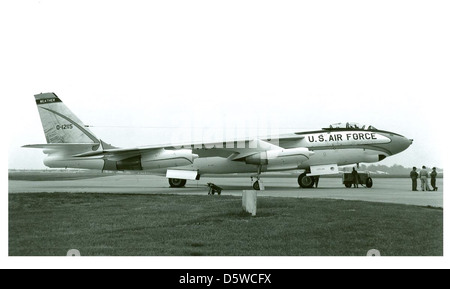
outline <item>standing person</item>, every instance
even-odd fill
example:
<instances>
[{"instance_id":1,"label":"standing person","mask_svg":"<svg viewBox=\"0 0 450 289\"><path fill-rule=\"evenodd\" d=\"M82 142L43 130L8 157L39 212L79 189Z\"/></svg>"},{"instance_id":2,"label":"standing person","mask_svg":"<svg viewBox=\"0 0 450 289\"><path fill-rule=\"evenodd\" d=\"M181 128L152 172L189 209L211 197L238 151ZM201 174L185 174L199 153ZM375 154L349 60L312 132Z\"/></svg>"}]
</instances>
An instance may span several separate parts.
<instances>
[{"instance_id":1,"label":"standing person","mask_svg":"<svg viewBox=\"0 0 450 289\"><path fill-rule=\"evenodd\" d=\"M352 173L353 180L353 184L355 188L358 188L359 180L358 172L357 172L355 168L353 168Z\"/></svg>"},{"instance_id":2,"label":"standing person","mask_svg":"<svg viewBox=\"0 0 450 289\"><path fill-rule=\"evenodd\" d=\"M319 179L320 176L316 176L312 177L314 178L314 185L316 189L318 187Z\"/></svg>"},{"instance_id":3,"label":"standing person","mask_svg":"<svg viewBox=\"0 0 450 289\"><path fill-rule=\"evenodd\" d=\"M417 180L419 176L419 175L416 170L418 169L415 167L413 167L412 171L410 173L410 177L412 180L412 191L417 191Z\"/></svg>"},{"instance_id":4,"label":"standing person","mask_svg":"<svg viewBox=\"0 0 450 289\"><path fill-rule=\"evenodd\" d=\"M433 191L437 191L438 187L436 185L436 178L437 176L436 167L433 167L432 170L431 174L430 172L431 182L431 186L433 187Z\"/></svg>"},{"instance_id":5,"label":"standing person","mask_svg":"<svg viewBox=\"0 0 450 289\"><path fill-rule=\"evenodd\" d=\"M422 191L429 190L428 183L428 171L427 171L425 166L422 166L422 169L419 174L421 181L421 185Z\"/></svg>"}]
</instances>

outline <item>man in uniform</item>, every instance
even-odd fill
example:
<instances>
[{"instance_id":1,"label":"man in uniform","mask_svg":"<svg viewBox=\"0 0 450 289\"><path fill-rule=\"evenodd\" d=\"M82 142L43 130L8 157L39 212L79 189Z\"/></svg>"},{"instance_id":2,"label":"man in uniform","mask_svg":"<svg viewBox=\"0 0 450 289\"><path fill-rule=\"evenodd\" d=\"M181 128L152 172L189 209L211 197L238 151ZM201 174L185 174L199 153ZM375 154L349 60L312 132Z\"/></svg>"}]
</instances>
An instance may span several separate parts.
<instances>
[{"instance_id":1,"label":"man in uniform","mask_svg":"<svg viewBox=\"0 0 450 289\"><path fill-rule=\"evenodd\" d=\"M359 177L358 173L355 168L353 168L352 173L353 180L353 184L355 188L358 188L359 181Z\"/></svg>"},{"instance_id":2,"label":"man in uniform","mask_svg":"<svg viewBox=\"0 0 450 289\"><path fill-rule=\"evenodd\" d=\"M413 167L413 169L410 173L410 177L412 180L412 191L417 191L417 180L419 176L419 175L416 170L418 169L415 167Z\"/></svg>"},{"instance_id":3,"label":"man in uniform","mask_svg":"<svg viewBox=\"0 0 450 289\"><path fill-rule=\"evenodd\" d=\"M431 185L433 189L433 191L437 191L438 187L436 185L436 178L437 176L436 167L433 167L431 174L430 172L431 181Z\"/></svg>"},{"instance_id":4,"label":"man in uniform","mask_svg":"<svg viewBox=\"0 0 450 289\"><path fill-rule=\"evenodd\" d=\"M430 191L431 189L429 188L428 181L428 172L425 166L422 166L422 170L420 172L421 185L422 191Z\"/></svg>"}]
</instances>

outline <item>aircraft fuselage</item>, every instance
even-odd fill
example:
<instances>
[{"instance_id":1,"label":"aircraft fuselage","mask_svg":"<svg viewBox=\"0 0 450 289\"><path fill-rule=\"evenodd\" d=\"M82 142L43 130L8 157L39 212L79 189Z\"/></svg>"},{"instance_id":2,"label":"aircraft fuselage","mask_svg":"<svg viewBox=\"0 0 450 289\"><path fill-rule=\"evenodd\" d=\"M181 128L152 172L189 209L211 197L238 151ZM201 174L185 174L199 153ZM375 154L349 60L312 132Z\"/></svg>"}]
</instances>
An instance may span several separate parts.
<instances>
[{"instance_id":1,"label":"aircraft fuselage","mask_svg":"<svg viewBox=\"0 0 450 289\"><path fill-rule=\"evenodd\" d=\"M408 148L413 141L393 132L379 130L372 126L361 126L355 123L339 123L320 130L292 133L263 139L227 140L222 142L175 144L128 148L120 148L109 145L93 134L73 112L53 93L43 93L34 96L41 119L47 144L26 145L25 147L42 149L47 156L44 161L45 165L51 168L72 168L125 171L147 171L153 174L165 175L172 186L183 187L186 179L197 179L204 175L213 174L246 173L256 174L258 179L262 172L294 170L305 170L298 179L301 187L310 187L312 176L337 173L339 166L362 163L371 163L380 161L389 156L394 155Z\"/></svg>"},{"instance_id":2,"label":"aircraft fuselage","mask_svg":"<svg viewBox=\"0 0 450 289\"><path fill-rule=\"evenodd\" d=\"M359 163L372 163L377 162L402 151L409 147L412 141L398 134L386 131L372 130L338 129L340 130L324 129L323 130L290 134L281 136L279 139L271 139L269 141L287 149L300 148L306 148L313 153L307 158L302 160L290 162L288 158L283 162L272 164L270 163L261 165L261 172L302 169L307 170L312 166L334 164L341 166ZM190 169L197 169L201 175L208 174L233 173L256 173L258 165L254 165L243 162L237 162L226 158L205 156L194 160L193 164L185 168ZM193 149L193 152L202 155L199 150ZM229 146L231 143L224 143L223 147ZM233 145L239 145L239 141Z\"/></svg>"}]
</instances>

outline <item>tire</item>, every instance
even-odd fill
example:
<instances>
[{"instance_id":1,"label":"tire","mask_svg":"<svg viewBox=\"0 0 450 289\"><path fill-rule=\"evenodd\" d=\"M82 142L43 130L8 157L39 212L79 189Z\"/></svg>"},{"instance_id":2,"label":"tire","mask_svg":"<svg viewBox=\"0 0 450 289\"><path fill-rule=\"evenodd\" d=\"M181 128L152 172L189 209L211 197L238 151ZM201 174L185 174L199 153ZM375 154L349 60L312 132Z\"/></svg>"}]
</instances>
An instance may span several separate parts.
<instances>
[{"instance_id":1,"label":"tire","mask_svg":"<svg viewBox=\"0 0 450 289\"><path fill-rule=\"evenodd\" d=\"M180 188L185 186L186 182L186 180L185 179L181 179L169 178L169 183L170 187L175 188Z\"/></svg>"},{"instance_id":2,"label":"tire","mask_svg":"<svg viewBox=\"0 0 450 289\"><path fill-rule=\"evenodd\" d=\"M311 177L306 175L306 173L302 173L298 178L298 184L303 188L312 188L314 184L314 179Z\"/></svg>"},{"instance_id":3,"label":"tire","mask_svg":"<svg viewBox=\"0 0 450 289\"><path fill-rule=\"evenodd\" d=\"M252 186L254 190L255 190L259 191L260 189L259 181L255 181L257 182L254 182Z\"/></svg>"},{"instance_id":4,"label":"tire","mask_svg":"<svg viewBox=\"0 0 450 289\"><path fill-rule=\"evenodd\" d=\"M345 187L347 188L351 188L352 184L352 182L344 182Z\"/></svg>"},{"instance_id":5,"label":"tire","mask_svg":"<svg viewBox=\"0 0 450 289\"><path fill-rule=\"evenodd\" d=\"M368 188L372 188L373 184L373 182L372 178L368 177L370 178L367 178L366 183L366 187Z\"/></svg>"}]
</instances>

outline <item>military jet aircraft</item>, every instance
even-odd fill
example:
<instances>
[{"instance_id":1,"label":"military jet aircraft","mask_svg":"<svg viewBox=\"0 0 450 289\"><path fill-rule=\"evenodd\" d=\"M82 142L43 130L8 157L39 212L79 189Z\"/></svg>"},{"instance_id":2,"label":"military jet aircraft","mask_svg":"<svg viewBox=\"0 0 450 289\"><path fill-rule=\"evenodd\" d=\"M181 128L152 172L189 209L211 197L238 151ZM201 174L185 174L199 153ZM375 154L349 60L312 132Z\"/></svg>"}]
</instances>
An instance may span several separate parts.
<instances>
[{"instance_id":1,"label":"military jet aircraft","mask_svg":"<svg viewBox=\"0 0 450 289\"><path fill-rule=\"evenodd\" d=\"M314 176L338 174L338 167L353 164L377 162L406 150L412 144L412 140L393 132L377 129L372 126L364 126L354 123L338 123L318 130L298 132L282 135L275 139L262 138L212 143L187 143L125 148L119 148L109 144L95 136L83 122L74 114L67 107L55 93L43 93L34 95L48 144L25 145L26 148L41 148L47 156L43 163L50 168L70 168L121 171L147 171L152 174L166 176L171 187L184 187L187 180L199 180L202 176L222 174L243 173L251 173L253 189L258 190L262 187L260 181L261 174L267 172L297 170L302 171L298 178L298 185L303 188L313 188Z\"/></svg>"}]
</instances>

